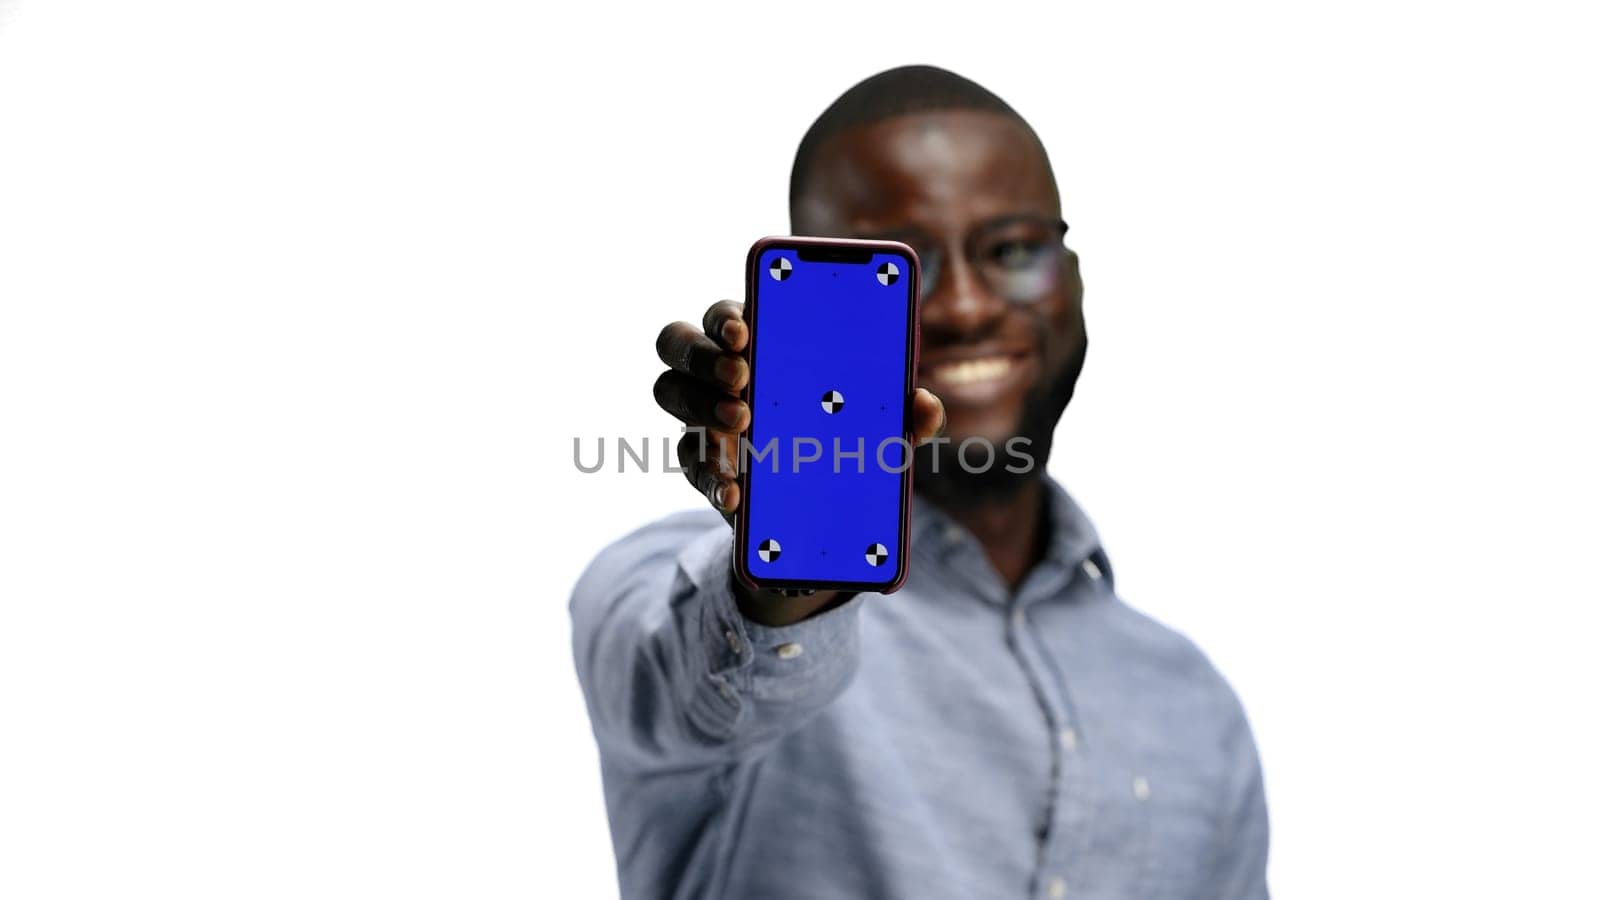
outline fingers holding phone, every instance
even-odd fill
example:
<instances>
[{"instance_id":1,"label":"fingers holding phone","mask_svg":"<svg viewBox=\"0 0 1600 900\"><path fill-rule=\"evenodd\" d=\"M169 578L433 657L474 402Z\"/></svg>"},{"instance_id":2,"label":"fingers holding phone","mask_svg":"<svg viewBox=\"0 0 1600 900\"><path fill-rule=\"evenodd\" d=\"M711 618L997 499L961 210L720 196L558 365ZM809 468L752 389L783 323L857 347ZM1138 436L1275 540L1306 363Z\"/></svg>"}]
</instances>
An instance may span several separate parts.
<instances>
[{"instance_id":1,"label":"fingers holding phone","mask_svg":"<svg viewBox=\"0 0 1600 900\"><path fill-rule=\"evenodd\" d=\"M678 442L677 458L689 482L720 512L730 517L740 503L737 467L738 436L747 426L751 415L747 404L738 396L750 378L748 364L741 355L749 338L742 316L742 304L723 300L708 308L699 327L686 322L674 322L661 329L656 342L657 357L670 368L655 380L654 395L659 406L689 428Z\"/></svg>"},{"instance_id":2,"label":"fingers holding phone","mask_svg":"<svg viewBox=\"0 0 1600 900\"><path fill-rule=\"evenodd\" d=\"M736 463L738 436L749 423L750 410L740 396L751 375L744 355L750 338L741 303L723 300L707 308L699 328L682 321L664 326L656 341L657 356L670 368L655 381L654 395L661 408L691 428L679 439L676 455L688 481L720 512L729 517L738 509L741 500ZM942 402L927 389L917 388L912 399L912 430L915 443L924 443L941 433L946 423Z\"/></svg>"}]
</instances>

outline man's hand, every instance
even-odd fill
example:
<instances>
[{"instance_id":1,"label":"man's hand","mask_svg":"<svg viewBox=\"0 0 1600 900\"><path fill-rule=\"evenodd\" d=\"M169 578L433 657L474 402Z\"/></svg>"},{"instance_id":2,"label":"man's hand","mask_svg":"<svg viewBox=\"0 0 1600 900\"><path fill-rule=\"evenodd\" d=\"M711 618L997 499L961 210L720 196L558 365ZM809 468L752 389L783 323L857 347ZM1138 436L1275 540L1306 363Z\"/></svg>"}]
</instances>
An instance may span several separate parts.
<instances>
[{"instance_id":1,"label":"man's hand","mask_svg":"<svg viewBox=\"0 0 1600 900\"><path fill-rule=\"evenodd\" d=\"M655 400L667 412L691 428L678 443L677 457L689 481L729 521L741 502L737 468L740 435L750 426L751 411L738 395L749 381L750 369L742 355L750 339L740 302L721 301L708 308L699 327L679 321L665 326L656 340L657 355L670 369L659 376L654 385ZM784 624L802 619L839 599L833 591L800 598L749 598L734 579L742 608L750 618L769 624ZM936 436L944 426L944 406L931 392L918 387L912 399L913 444L920 444Z\"/></svg>"}]
</instances>

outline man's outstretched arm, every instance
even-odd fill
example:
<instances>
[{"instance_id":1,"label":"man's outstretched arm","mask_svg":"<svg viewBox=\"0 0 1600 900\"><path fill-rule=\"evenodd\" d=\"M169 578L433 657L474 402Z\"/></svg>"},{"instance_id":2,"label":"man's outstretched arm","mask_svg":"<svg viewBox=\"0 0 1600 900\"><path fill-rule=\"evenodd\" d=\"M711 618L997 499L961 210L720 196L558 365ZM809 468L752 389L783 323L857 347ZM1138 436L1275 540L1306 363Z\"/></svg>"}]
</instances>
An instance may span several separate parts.
<instances>
[{"instance_id":1,"label":"man's outstretched arm","mask_svg":"<svg viewBox=\"0 0 1600 900\"><path fill-rule=\"evenodd\" d=\"M667 769L733 762L760 753L782 734L799 727L839 695L855 673L859 649L859 594L788 625L761 625L741 611L731 575L732 536L724 523L712 515L685 513L641 529L603 551L581 578L571 600L575 660L597 740L608 763L635 770Z\"/></svg>"}]
</instances>

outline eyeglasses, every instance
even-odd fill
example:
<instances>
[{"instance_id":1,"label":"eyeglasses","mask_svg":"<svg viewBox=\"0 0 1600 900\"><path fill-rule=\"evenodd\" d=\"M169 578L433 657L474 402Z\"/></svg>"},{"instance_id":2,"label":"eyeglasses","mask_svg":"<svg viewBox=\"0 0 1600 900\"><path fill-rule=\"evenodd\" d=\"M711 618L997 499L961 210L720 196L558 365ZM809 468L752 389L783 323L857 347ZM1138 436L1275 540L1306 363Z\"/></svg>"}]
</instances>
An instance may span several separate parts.
<instances>
[{"instance_id":1,"label":"eyeglasses","mask_svg":"<svg viewBox=\"0 0 1600 900\"><path fill-rule=\"evenodd\" d=\"M1065 253L1064 238L1069 226L1060 218L1019 215L993 219L978 225L967 234L959 249L987 287L1006 300L1021 303L1035 302L1050 293L1058 284ZM921 263L920 298L925 301L937 290L939 280L946 267L947 243L918 230L906 230L886 235L877 235L906 243L916 251Z\"/></svg>"}]
</instances>

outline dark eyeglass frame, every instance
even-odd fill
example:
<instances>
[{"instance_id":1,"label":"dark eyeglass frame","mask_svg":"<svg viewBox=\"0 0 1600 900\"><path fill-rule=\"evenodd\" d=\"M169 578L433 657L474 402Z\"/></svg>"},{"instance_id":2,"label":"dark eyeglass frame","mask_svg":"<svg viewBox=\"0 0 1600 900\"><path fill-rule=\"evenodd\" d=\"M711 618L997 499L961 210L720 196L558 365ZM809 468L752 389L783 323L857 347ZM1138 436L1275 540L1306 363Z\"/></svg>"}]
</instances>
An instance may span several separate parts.
<instances>
[{"instance_id":1,"label":"dark eyeglass frame","mask_svg":"<svg viewBox=\"0 0 1600 900\"><path fill-rule=\"evenodd\" d=\"M1027 214L1010 214L979 222L962 236L961 251L968 264L989 289L1011 302L1034 302L1049 292L1049 287L1032 291L1032 295L1016 296L1019 292L1017 288L994 283L995 274L990 269L991 263L983 258L985 238L995 236L1007 229L1023 225L1036 226L1056 232L1042 262L1059 268L1067 249L1064 241L1070 225L1059 216L1042 216ZM894 231L859 236L900 241L912 247L917 253L921 262L920 300L925 301L935 293L944 271L949 243L918 229L899 229ZM986 243L1003 243L1003 238Z\"/></svg>"}]
</instances>

